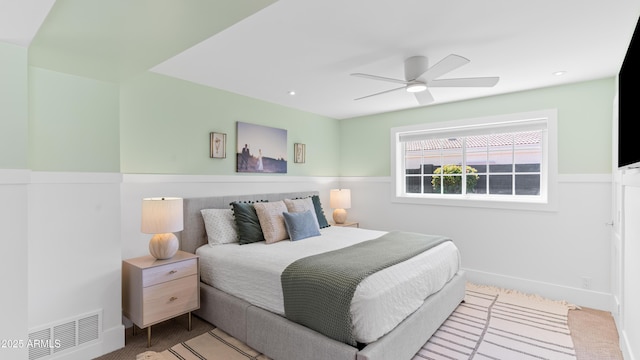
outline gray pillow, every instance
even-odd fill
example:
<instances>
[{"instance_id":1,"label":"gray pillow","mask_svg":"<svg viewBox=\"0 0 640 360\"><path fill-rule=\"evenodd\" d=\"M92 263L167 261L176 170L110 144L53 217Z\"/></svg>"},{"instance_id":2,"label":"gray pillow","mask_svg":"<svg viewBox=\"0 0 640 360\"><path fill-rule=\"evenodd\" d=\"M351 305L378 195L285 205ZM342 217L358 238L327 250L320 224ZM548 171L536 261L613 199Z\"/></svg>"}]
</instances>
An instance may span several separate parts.
<instances>
[{"instance_id":1,"label":"gray pillow","mask_svg":"<svg viewBox=\"0 0 640 360\"><path fill-rule=\"evenodd\" d=\"M284 212L283 215L285 223L290 239L294 241L321 235L314 214L310 210L299 212L292 213Z\"/></svg>"}]
</instances>

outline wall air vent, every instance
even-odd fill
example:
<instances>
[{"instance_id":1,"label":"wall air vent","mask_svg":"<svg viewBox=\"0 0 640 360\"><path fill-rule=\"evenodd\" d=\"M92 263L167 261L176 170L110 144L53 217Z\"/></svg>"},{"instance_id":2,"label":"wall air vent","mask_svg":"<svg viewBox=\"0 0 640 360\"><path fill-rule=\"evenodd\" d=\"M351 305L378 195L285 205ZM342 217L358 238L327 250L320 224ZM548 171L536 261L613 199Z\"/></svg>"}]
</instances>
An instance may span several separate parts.
<instances>
[{"instance_id":1,"label":"wall air vent","mask_svg":"<svg viewBox=\"0 0 640 360\"><path fill-rule=\"evenodd\" d=\"M102 324L101 325L102 310L99 310L42 327L29 332L29 338L27 346L29 353L29 360L48 359L52 355L70 351L86 344L100 340Z\"/></svg>"},{"instance_id":2,"label":"wall air vent","mask_svg":"<svg viewBox=\"0 0 640 360\"><path fill-rule=\"evenodd\" d=\"M29 346L29 360L40 359L50 355L51 351L49 347L39 346L34 346L34 344L42 344L49 341L51 338L51 329L47 328L35 332L29 333L28 341L31 346Z\"/></svg>"}]
</instances>

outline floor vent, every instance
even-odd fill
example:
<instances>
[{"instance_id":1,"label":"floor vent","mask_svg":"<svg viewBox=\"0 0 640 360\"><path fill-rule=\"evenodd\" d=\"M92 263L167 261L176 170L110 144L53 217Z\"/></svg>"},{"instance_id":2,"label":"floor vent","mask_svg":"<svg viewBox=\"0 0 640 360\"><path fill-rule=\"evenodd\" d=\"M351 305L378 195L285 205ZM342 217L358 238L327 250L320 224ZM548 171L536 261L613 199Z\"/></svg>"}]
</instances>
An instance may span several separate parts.
<instances>
[{"instance_id":1,"label":"floor vent","mask_svg":"<svg viewBox=\"0 0 640 360\"><path fill-rule=\"evenodd\" d=\"M52 355L59 354L89 343L99 340L101 336L101 311L86 314L38 329L29 333L29 341L28 345L29 353L29 360L46 359Z\"/></svg>"}]
</instances>

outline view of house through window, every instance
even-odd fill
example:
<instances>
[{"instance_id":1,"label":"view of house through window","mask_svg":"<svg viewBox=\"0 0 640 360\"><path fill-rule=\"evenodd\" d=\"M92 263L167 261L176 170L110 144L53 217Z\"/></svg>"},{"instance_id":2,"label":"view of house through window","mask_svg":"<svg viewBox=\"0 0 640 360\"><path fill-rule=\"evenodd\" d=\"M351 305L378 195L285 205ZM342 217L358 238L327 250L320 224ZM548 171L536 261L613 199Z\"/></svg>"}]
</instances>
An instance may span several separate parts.
<instances>
[{"instance_id":1,"label":"view of house through window","mask_svg":"<svg viewBox=\"0 0 640 360\"><path fill-rule=\"evenodd\" d=\"M555 110L543 110L535 112L503 115L407 126L391 129L393 158L392 162L395 198L399 201L403 199L443 202L469 200L476 204L480 202L496 204L498 202L538 204L548 204L550 187L555 186L557 149L556 142L557 135L556 114Z\"/></svg>"},{"instance_id":2,"label":"view of house through window","mask_svg":"<svg viewBox=\"0 0 640 360\"><path fill-rule=\"evenodd\" d=\"M541 181L542 146L542 131L527 131L496 134L440 138L404 142L405 185L406 193L437 194L480 194L503 195L540 195Z\"/></svg>"}]
</instances>

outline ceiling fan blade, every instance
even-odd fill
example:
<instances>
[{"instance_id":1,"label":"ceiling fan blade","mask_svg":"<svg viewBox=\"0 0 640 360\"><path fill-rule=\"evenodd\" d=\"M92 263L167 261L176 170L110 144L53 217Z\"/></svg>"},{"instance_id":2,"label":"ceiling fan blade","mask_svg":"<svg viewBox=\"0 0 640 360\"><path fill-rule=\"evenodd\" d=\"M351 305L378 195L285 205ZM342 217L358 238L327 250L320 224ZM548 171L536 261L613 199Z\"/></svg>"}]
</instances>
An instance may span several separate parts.
<instances>
[{"instance_id":1,"label":"ceiling fan blade","mask_svg":"<svg viewBox=\"0 0 640 360\"><path fill-rule=\"evenodd\" d=\"M444 74L454 70L470 62L470 60L458 55L451 54L446 57L434 65L421 75L419 78L421 78L428 82L441 76Z\"/></svg>"},{"instance_id":2,"label":"ceiling fan blade","mask_svg":"<svg viewBox=\"0 0 640 360\"><path fill-rule=\"evenodd\" d=\"M403 84L407 84L407 81L396 79L378 76L374 75L359 73L353 73L349 75L359 77L370 79L383 81L396 83Z\"/></svg>"},{"instance_id":3,"label":"ceiling fan blade","mask_svg":"<svg viewBox=\"0 0 640 360\"><path fill-rule=\"evenodd\" d=\"M429 87L492 87L496 85L499 80L499 77L478 77L474 78L467 78L447 79L433 80L427 83Z\"/></svg>"},{"instance_id":4,"label":"ceiling fan blade","mask_svg":"<svg viewBox=\"0 0 640 360\"><path fill-rule=\"evenodd\" d=\"M429 91L427 88L427 90L420 92L418 92L414 93L416 99L420 105L426 105L434 102L435 100Z\"/></svg>"},{"instance_id":5,"label":"ceiling fan blade","mask_svg":"<svg viewBox=\"0 0 640 360\"><path fill-rule=\"evenodd\" d=\"M403 87L396 88L373 94L358 98L354 99L355 100L359 100L375 96L383 94L388 93L399 90L404 89L405 89L404 85Z\"/></svg>"}]
</instances>

